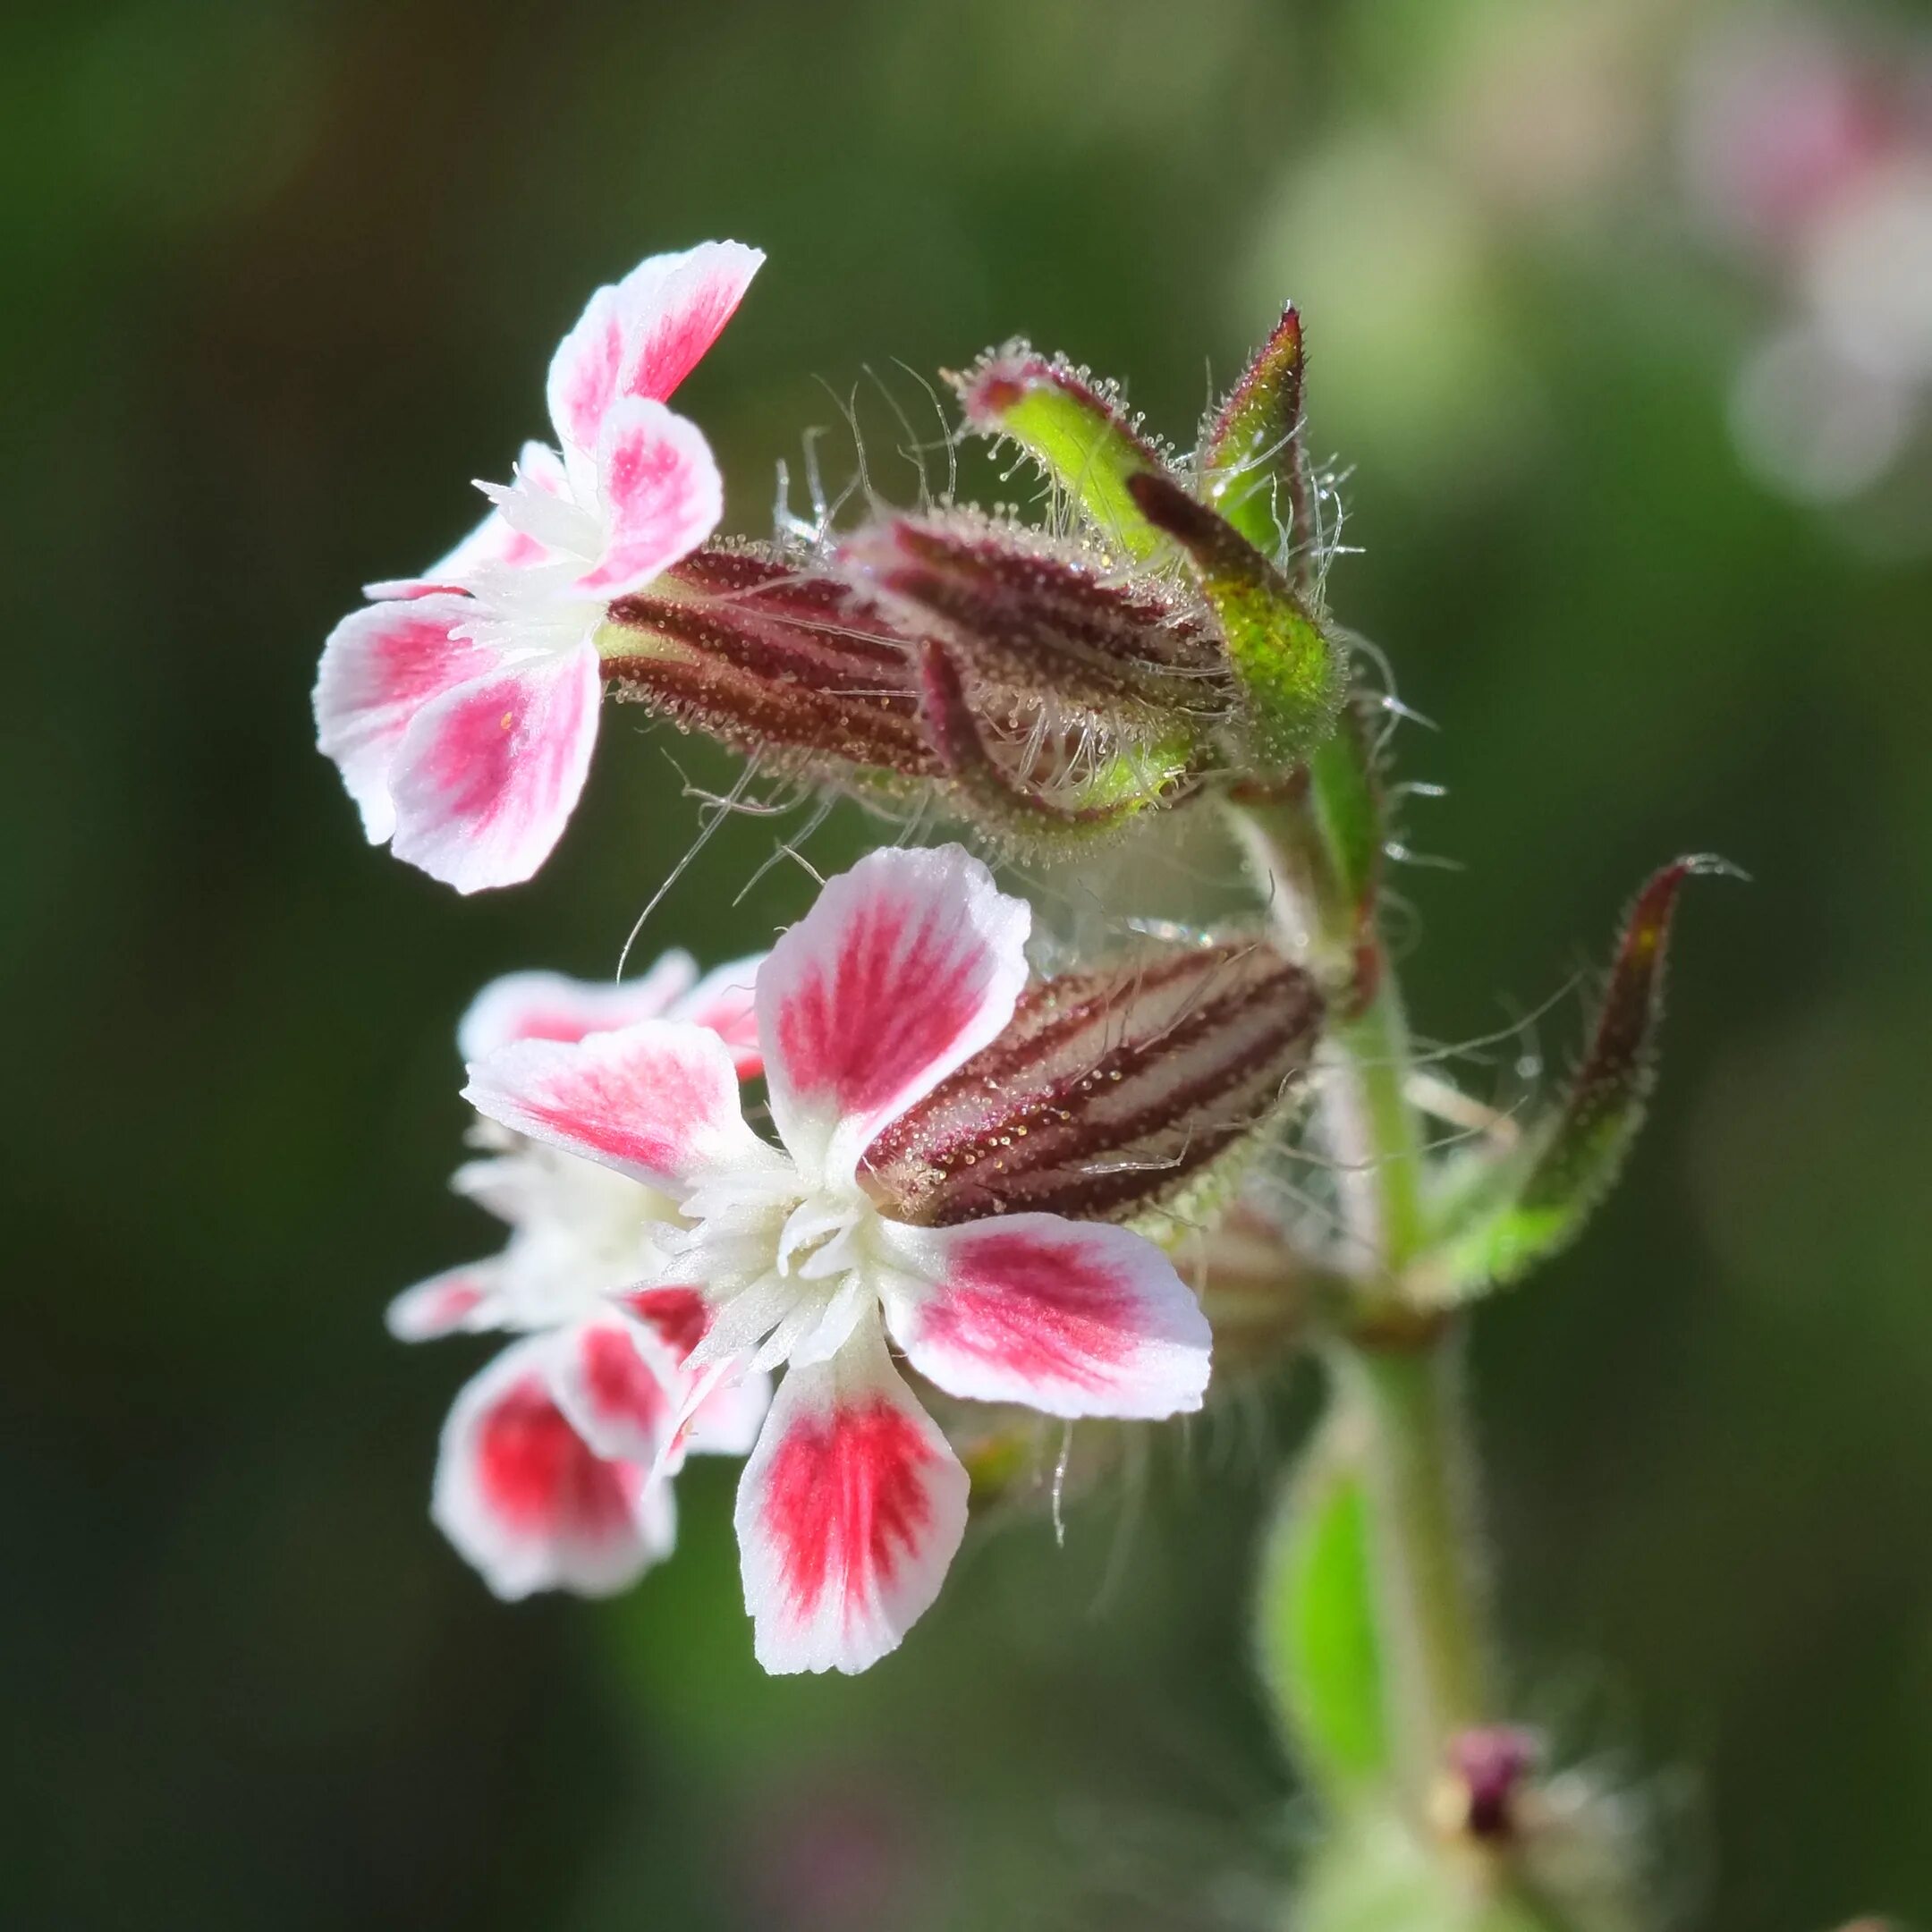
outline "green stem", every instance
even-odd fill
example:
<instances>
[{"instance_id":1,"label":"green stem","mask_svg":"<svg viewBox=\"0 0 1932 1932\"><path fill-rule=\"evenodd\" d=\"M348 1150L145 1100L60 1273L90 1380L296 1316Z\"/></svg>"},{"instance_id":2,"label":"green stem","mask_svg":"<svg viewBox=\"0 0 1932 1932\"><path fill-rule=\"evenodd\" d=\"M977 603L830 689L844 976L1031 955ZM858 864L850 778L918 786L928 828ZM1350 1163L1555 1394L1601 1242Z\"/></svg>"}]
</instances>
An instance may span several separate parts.
<instances>
[{"instance_id":1,"label":"green stem","mask_svg":"<svg viewBox=\"0 0 1932 1932\"><path fill-rule=\"evenodd\" d=\"M1417 1253L1423 1241L1422 1135L1403 1087L1409 1055L1408 1030L1399 990L1383 965L1382 984L1361 1013L1335 1028L1329 1040L1323 1121L1328 1153L1338 1163L1344 1217L1352 1244L1393 1282Z\"/></svg>"},{"instance_id":2,"label":"green stem","mask_svg":"<svg viewBox=\"0 0 1932 1932\"><path fill-rule=\"evenodd\" d=\"M1359 1010L1333 1027L1325 1044L1318 1103L1326 1150L1338 1165L1340 1209L1360 1284L1358 1326L1330 1351L1336 1402L1360 1417L1365 1445L1372 1593L1400 1795L1411 1817L1421 1819L1453 1734L1488 1717L1487 1662L1475 1563L1474 1486L1453 1326L1416 1315L1402 1301L1402 1276L1424 1245L1422 1126L1404 1091L1411 1052L1400 989L1374 925L1348 886L1350 856L1326 828L1318 773L1315 795L1233 806L1236 829L1284 937L1332 987L1365 981L1373 990Z\"/></svg>"},{"instance_id":3,"label":"green stem","mask_svg":"<svg viewBox=\"0 0 1932 1932\"><path fill-rule=\"evenodd\" d=\"M1378 1628L1386 1674L1388 1716L1402 1792L1412 1809L1426 1805L1456 1733L1489 1720L1488 1666L1475 1571L1472 1466L1468 1447L1456 1336L1445 1328L1415 1346L1387 1348L1339 1343L1331 1354L1337 1398L1364 1419L1371 1559Z\"/></svg>"}]
</instances>

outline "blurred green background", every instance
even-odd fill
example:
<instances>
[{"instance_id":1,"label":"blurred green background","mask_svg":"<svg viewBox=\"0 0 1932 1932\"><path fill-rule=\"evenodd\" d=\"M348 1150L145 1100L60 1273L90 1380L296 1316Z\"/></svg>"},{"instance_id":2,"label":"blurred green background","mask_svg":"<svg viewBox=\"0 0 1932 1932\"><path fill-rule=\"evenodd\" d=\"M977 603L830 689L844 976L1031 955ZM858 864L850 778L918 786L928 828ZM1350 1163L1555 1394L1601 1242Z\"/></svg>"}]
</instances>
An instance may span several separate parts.
<instances>
[{"instance_id":1,"label":"blurred green background","mask_svg":"<svg viewBox=\"0 0 1932 1932\"><path fill-rule=\"evenodd\" d=\"M307 711L317 649L360 584L439 555L540 418L544 363L590 289L652 250L733 234L771 253L742 314L680 399L719 448L733 529L767 527L773 466L869 367L933 371L1017 331L1129 379L1134 402L1181 438L1288 294L1308 317L1314 445L1353 466L1337 608L1394 654L1404 697L1442 727L1403 733L1405 772L1451 792L1411 808L1411 843L1466 867L1402 870L1418 1021L1445 1042L1489 1034L1569 986L1653 861L1716 848L1756 876L1686 904L1660 1099L1626 1185L1582 1249L1482 1318L1475 1353L1497 1569L1521 1707L1654 1818L1668 1902L1688 1924L1803 1931L1874 1909L1932 1921L1932 1303L1924 1121L1932 938L1928 511L1914 445L1823 469L1750 429L1734 386L1760 344L1806 307L1810 242L1725 212L1694 176L1706 89L1790 17L1699 6L1483 0L994 0L505 6L175 3L22 7L1 31L9 701L4 708L7 1293L0 1919L20 1928L945 1928L1267 1927L1301 1826L1247 1671L1243 1596L1262 1503L1310 1396L1207 1427L1132 1493L978 1538L905 1651L858 1682L761 1679L737 1600L724 1466L685 1479L680 1555L617 1605L496 1605L425 1518L436 1428L486 1342L404 1352L380 1326L392 1292L494 1239L442 1186L462 1129L451 1024L485 978L527 963L600 973L695 827L679 775L716 784L729 767L629 711L609 714L587 804L538 883L469 903L364 846ZM801 910L807 882L787 866L733 905L774 834L738 823L671 894L645 938L726 956ZM1821 14L1884 77L1924 71L1923 14ZM1554 1062L1581 1024L1574 990L1538 1023ZM866 834L841 818L811 847L828 869ZM909 496L886 436L873 481Z\"/></svg>"}]
</instances>

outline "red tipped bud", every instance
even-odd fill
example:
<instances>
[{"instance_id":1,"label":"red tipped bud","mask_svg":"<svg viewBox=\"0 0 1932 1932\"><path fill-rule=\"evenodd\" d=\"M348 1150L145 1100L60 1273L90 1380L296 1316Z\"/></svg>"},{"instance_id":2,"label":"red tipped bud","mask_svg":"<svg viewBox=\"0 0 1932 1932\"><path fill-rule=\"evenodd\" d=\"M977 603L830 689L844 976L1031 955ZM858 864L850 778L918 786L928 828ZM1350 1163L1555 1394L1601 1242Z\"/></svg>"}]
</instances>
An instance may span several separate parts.
<instances>
[{"instance_id":1,"label":"red tipped bud","mask_svg":"<svg viewBox=\"0 0 1932 1932\"><path fill-rule=\"evenodd\" d=\"M1640 1126L1656 1073L1666 953L1673 916L1683 882L1693 876L1739 873L1724 860L1694 854L1660 870L1644 886L1626 920L1589 1046L1558 1111L1527 1129L1515 1153L1489 1171L1459 1213L1449 1255L1447 1291L1463 1295L1516 1277L1572 1241L1613 1183Z\"/></svg>"},{"instance_id":2,"label":"red tipped bud","mask_svg":"<svg viewBox=\"0 0 1932 1932\"><path fill-rule=\"evenodd\" d=\"M964 376L953 377L968 429L1009 440L1020 446L1081 512L1103 543L1125 560L1146 561L1166 548L1162 533L1148 521L1127 489L1129 479L1145 473L1172 479L1169 463L1125 411L1116 393L1060 357L1045 357L1018 341L988 353Z\"/></svg>"},{"instance_id":3,"label":"red tipped bud","mask_svg":"<svg viewBox=\"0 0 1932 1932\"><path fill-rule=\"evenodd\" d=\"M1203 435L1197 464L1202 496L1258 549L1276 558L1291 545L1298 562L1305 565L1310 555L1315 495L1305 455L1302 430L1305 365L1301 318L1291 303Z\"/></svg>"}]
</instances>

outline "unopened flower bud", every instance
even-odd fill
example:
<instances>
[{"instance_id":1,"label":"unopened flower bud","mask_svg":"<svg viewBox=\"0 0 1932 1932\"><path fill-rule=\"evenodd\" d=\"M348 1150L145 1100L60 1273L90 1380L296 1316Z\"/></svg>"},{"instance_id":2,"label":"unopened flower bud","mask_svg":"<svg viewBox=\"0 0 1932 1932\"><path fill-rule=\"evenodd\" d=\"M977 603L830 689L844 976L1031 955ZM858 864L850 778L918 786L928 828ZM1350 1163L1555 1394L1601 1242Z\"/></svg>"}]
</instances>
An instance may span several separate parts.
<instances>
[{"instance_id":1,"label":"unopened flower bud","mask_svg":"<svg viewBox=\"0 0 1932 1932\"><path fill-rule=\"evenodd\" d=\"M1448 1748L1446 1764L1435 1804L1437 1823L1445 1833L1494 1844L1513 1837L1521 1826L1521 1804L1541 1753L1535 1734L1515 1726L1494 1725L1469 1729L1453 1737Z\"/></svg>"},{"instance_id":2,"label":"unopened flower bud","mask_svg":"<svg viewBox=\"0 0 1932 1932\"><path fill-rule=\"evenodd\" d=\"M1170 551L1165 535L1148 520L1126 487L1132 477L1149 473L1172 480L1173 471L1164 454L1127 415L1114 389L1060 357L1043 356L1018 340L984 356L968 373L953 378L968 430L1012 441L1080 508L1097 535L1123 561L1144 562Z\"/></svg>"},{"instance_id":3,"label":"unopened flower bud","mask_svg":"<svg viewBox=\"0 0 1932 1932\"><path fill-rule=\"evenodd\" d=\"M1202 731L1224 715L1233 699L1217 637L1199 600L1157 576L1119 580L1089 547L974 512L891 517L865 527L840 546L839 562L857 584L916 629L938 636L975 678L1016 696L1087 715L1123 733L1169 734L1179 725Z\"/></svg>"}]
</instances>

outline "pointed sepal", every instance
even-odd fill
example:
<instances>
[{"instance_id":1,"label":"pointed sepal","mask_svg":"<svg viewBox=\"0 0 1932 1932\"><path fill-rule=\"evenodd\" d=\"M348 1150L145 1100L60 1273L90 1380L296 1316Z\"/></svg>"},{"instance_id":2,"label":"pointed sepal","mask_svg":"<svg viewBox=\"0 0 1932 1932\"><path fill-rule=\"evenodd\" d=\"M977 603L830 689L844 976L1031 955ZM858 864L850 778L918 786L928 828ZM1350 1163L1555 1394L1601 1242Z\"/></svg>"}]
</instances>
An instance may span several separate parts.
<instances>
[{"instance_id":1,"label":"pointed sepal","mask_svg":"<svg viewBox=\"0 0 1932 1932\"><path fill-rule=\"evenodd\" d=\"M1667 953L1674 916L1684 881L1700 875L1743 876L1728 862L1711 855L1689 855L1657 871L1644 886L1626 918L1589 1045L1559 1107L1527 1129L1513 1150L1487 1166L1452 1208L1444 1240L1442 1278L1428 1284L1442 1299L1457 1300L1514 1280L1570 1243L1613 1185L1640 1125L1656 1078Z\"/></svg>"},{"instance_id":2,"label":"pointed sepal","mask_svg":"<svg viewBox=\"0 0 1932 1932\"><path fill-rule=\"evenodd\" d=\"M1260 551L1276 560L1292 555L1299 564L1312 559L1316 532L1313 527L1315 496L1303 440L1304 348L1301 316L1292 302L1203 433L1197 462L1202 497Z\"/></svg>"},{"instance_id":3,"label":"pointed sepal","mask_svg":"<svg viewBox=\"0 0 1932 1932\"><path fill-rule=\"evenodd\" d=\"M1305 759L1330 734L1344 693L1345 657L1335 640L1279 570L1233 526L1165 478L1142 472L1126 479L1127 492L1151 524L1175 538L1189 558L1222 629L1240 699L1241 734L1248 758L1260 768L1284 772Z\"/></svg>"}]
</instances>

